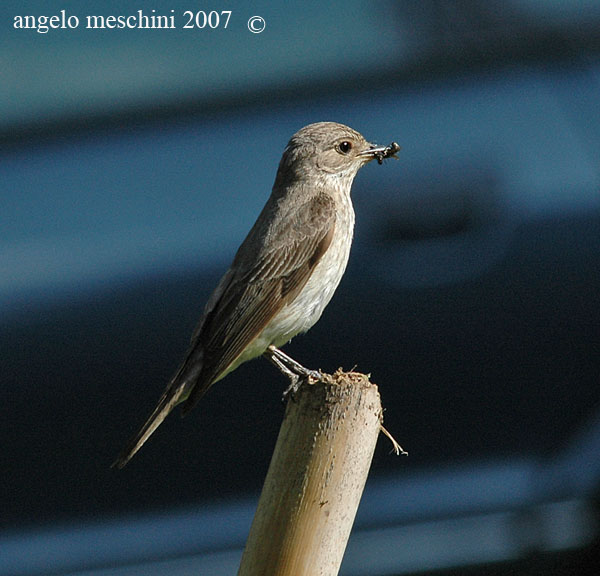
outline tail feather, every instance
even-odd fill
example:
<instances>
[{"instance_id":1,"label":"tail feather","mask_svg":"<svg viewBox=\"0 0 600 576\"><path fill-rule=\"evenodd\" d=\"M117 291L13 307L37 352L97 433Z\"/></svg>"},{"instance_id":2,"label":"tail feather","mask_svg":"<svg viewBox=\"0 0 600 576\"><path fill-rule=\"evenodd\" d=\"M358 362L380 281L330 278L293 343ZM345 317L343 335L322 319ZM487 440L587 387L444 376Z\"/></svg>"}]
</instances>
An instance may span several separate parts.
<instances>
[{"instance_id":1,"label":"tail feather","mask_svg":"<svg viewBox=\"0 0 600 576\"><path fill-rule=\"evenodd\" d=\"M125 448L112 465L112 467L123 468L138 451L146 441L158 427L179 401L179 395L167 396L166 391L162 397L157 406L140 430L130 441Z\"/></svg>"},{"instance_id":2,"label":"tail feather","mask_svg":"<svg viewBox=\"0 0 600 576\"><path fill-rule=\"evenodd\" d=\"M199 379L202 369L201 352L196 359L192 352L167 387L154 410L139 431L132 438L118 457L111 466L122 469L139 450L177 404L185 400Z\"/></svg>"}]
</instances>

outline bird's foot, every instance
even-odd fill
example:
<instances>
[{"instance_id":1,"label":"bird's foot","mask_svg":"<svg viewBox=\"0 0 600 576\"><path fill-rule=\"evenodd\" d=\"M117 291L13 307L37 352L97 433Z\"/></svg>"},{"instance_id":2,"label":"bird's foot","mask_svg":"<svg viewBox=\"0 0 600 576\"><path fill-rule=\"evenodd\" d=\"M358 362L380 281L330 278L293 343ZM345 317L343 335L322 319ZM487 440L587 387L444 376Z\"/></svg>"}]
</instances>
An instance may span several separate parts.
<instances>
[{"instance_id":1,"label":"bird's foot","mask_svg":"<svg viewBox=\"0 0 600 576\"><path fill-rule=\"evenodd\" d=\"M303 383L313 384L316 382L322 381L323 377L320 371L313 370L307 370L307 374L303 375L291 374L289 376L291 383L285 390L282 395L282 402L285 402L289 397L293 398Z\"/></svg>"},{"instance_id":2,"label":"bird's foot","mask_svg":"<svg viewBox=\"0 0 600 576\"><path fill-rule=\"evenodd\" d=\"M300 386L305 379L295 374L289 375L290 379L290 383L288 387L284 391L282 395L281 401L284 402L288 399L288 397L294 398L295 395L300 387Z\"/></svg>"},{"instance_id":3,"label":"bird's foot","mask_svg":"<svg viewBox=\"0 0 600 576\"><path fill-rule=\"evenodd\" d=\"M275 346L271 345L267 349L264 354L280 371L290 379L290 384L284 392L282 400L286 400L290 394L296 394L301 384L306 381L309 384L323 380L323 376L320 371L308 369L284 353Z\"/></svg>"}]
</instances>

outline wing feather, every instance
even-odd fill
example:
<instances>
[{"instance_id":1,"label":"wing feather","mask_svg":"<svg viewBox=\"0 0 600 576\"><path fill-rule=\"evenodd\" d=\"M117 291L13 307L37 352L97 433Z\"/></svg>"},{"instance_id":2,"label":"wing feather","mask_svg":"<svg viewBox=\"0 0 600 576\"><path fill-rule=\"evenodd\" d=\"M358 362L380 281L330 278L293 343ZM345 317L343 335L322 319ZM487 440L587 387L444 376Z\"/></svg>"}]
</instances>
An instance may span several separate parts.
<instances>
[{"instance_id":1,"label":"wing feather","mask_svg":"<svg viewBox=\"0 0 600 576\"><path fill-rule=\"evenodd\" d=\"M331 244L335 227L335 204L329 195L316 195L297 210L294 218L282 218L280 226L270 231L269 240L258 253L254 265L238 272L226 283L218 300L206 315L192 347L201 346L203 350L203 369L198 385L194 387L184 405L184 413L191 409L210 386L243 352L253 339L257 337L279 311L301 291L318 263ZM243 245L252 240L250 235L238 251L238 255L247 248Z\"/></svg>"}]
</instances>

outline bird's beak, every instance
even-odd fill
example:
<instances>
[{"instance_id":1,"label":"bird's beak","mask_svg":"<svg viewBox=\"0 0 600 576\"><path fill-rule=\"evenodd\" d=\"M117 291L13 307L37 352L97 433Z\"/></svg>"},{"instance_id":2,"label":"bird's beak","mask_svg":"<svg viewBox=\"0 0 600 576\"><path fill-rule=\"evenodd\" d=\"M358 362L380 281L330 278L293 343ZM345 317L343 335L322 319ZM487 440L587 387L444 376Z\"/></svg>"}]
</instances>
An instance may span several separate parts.
<instances>
[{"instance_id":1,"label":"bird's beak","mask_svg":"<svg viewBox=\"0 0 600 576\"><path fill-rule=\"evenodd\" d=\"M387 147L385 146L377 146L370 143L369 148L359 153L357 156L362 157L370 157L372 160L378 154L384 153Z\"/></svg>"},{"instance_id":2,"label":"bird's beak","mask_svg":"<svg viewBox=\"0 0 600 576\"><path fill-rule=\"evenodd\" d=\"M397 158L396 154L400 150L400 146L396 142L392 142L389 146L378 146L372 145L367 149L357 154L357 157L366 158L368 162L373 159L377 159L378 163L381 165L384 159L392 157Z\"/></svg>"}]
</instances>

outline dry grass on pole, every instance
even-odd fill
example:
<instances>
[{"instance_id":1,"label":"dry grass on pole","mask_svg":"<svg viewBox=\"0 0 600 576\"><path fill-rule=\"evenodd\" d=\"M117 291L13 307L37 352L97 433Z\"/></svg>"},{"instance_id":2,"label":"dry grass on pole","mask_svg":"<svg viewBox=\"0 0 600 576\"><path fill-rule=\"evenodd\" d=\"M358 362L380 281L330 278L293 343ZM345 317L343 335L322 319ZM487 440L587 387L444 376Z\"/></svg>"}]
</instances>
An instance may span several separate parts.
<instances>
[{"instance_id":1,"label":"dry grass on pole","mask_svg":"<svg viewBox=\"0 0 600 576\"><path fill-rule=\"evenodd\" d=\"M363 374L337 371L333 376L326 375L325 381L310 385L303 384L294 398L289 401L237 576L334 576L338 573L369 470L377 439L382 426L382 409L377 387Z\"/></svg>"}]
</instances>

